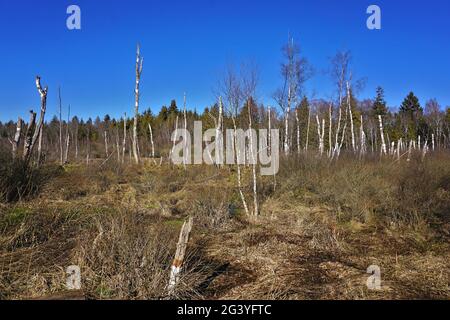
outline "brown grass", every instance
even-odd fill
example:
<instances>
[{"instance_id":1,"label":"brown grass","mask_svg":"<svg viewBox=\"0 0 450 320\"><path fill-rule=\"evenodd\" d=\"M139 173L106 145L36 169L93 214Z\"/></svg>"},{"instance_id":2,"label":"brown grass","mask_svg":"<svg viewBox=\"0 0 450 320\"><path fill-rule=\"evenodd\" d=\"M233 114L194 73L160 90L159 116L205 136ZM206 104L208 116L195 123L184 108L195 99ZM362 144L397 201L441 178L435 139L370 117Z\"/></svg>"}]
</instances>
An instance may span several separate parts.
<instances>
[{"instance_id":1,"label":"brown grass","mask_svg":"<svg viewBox=\"0 0 450 320\"><path fill-rule=\"evenodd\" d=\"M84 297L92 299L204 299L390 299L419 298L450 299L449 280L450 242L450 159L448 154L442 153L425 158L423 162L417 156L411 162L373 159L358 160L346 155L334 163L313 157L284 159L275 185L272 176L259 179L259 195L262 211L258 221L250 223L244 215L236 185L236 171L232 168L217 169L211 166L172 167L166 164L161 167L150 163L138 166L117 164L111 161L102 166L70 165L39 187L33 195L15 203L0 204L0 299L36 298L65 292L65 267L75 264L81 266ZM194 227L180 283L174 295L169 298L166 288L179 231L184 220L189 215L194 217ZM382 291L371 291L366 288L367 266L378 264L382 271ZM250 171L243 167L244 191L251 204Z\"/></svg>"}]
</instances>

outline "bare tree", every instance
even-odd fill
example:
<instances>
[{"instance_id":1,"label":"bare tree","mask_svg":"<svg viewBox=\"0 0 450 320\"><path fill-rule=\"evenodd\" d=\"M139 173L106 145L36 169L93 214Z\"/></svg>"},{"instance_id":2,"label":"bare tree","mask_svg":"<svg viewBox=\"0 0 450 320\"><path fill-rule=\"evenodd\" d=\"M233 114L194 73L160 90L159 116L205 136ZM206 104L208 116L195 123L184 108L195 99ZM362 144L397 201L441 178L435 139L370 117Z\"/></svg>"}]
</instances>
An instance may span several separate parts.
<instances>
[{"instance_id":1,"label":"bare tree","mask_svg":"<svg viewBox=\"0 0 450 320\"><path fill-rule=\"evenodd\" d=\"M290 143L289 138L290 134L289 129L289 121L292 104L297 102L298 97L302 95L303 87L304 83L312 76L313 72L312 68L306 58L300 56L300 50L298 46L294 44L294 40L290 35L287 43L282 50L283 54L286 61L281 66L281 73L283 81L283 86L274 93L274 98L284 113L284 149L285 155L288 155L290 151Z\"/></svg>"},{"instance_id":2,"label":"bare tree","mask_svg":"<svg viewBox=\"0 0 450 320\"><path fill-rule=\"evenodd\" d=\"M68 107L68 115L66 129L65 147L64 160L65 165L68 161L68 157L70 144L70 130L69 126L70 120L70 104Z\"/></svg>"},{"instance_id":3,"label":"bare tree","mask_svg":"<svg viewBox=\"0 0 450 320\"><path fill-rule=\"evenodd\" d=\"M126 126L127 121L126 112L124 115L124 124L123 128L124 132L123 138L122 149L122 163L126 162L125 161L126 144L127 136L127 124Z\"/></svg>"},{"instance_id":4,"label":"bare tree","mask_svg":"<svg viewBox=\"0 0 450 320\"><path fill-rule=\"evenodd\" d=\"M62 102L61 93L61 89L59 86L58 90L59 102L59 138L60 156L60 163L62 166L63 162L63 147L62 128Z\"/></svg>"},{"instance_id":5,"label":"bare tree","mask_svg":"<svg viewBox=\"0 0 450 320\"><path fill-rule=\"evenodd\" d=\"M135 107L134 114L133 137L133 145L132 145L135 162L137 164L139 163L138 140L137 129L138 125L139 107L139 100L140 96L139 91L140 80L142 72L144 59L140 54L140 47L138 43L137 47L136 60L135 73L136 71L135 94Z\"/></svg>"},{"instance_id":6,"label":"bare tree","mask_svg":"<svg viewBox=\"0 0 450 320\"><path fill-rule=\"evenodd\" d=\"M36 86L38 91L40 95L41 101L40 115L39 120L36 126L36 114L32 111L30 111L31 115L30 120L28 127L24 149L23 159L27 164L30 159L35 145L38 139L40 134L43 127L45 114L46 110L46 103L47 99L48 87L42 88L39 75L36 78Z\"/></svg>"},{"instance_id":7,"label":"bare tree","mask_svg":"<svg viewBox=\"0 0 450 320\"><path fill-rule=\"evenodd\" d=\"M242 100L243 95L242 90L242 86L241 82L236 73L232 65L228 65L223 78L219 83L219 90L227 100L228 104L228 111L230 116L232 120L234 132L233 137L233 147L235 148L234 159L235 160L240 158L240 151L236 146L237 136L236 138L237 125L236 120ZM240 165L238 160L236 163L237 171L237 178L239 194L245 211L247 215L250 215L245 196L242 189L242 183L241 178L242 174Z\"/></svg>"},{"instance_id":8,"label":"bare tree","mask_svg":"<svg viewBox=\"0 0 450 320\"><path fill-rule=\"evenodd\" d=\"M17 122L16 131L13 140L10 140L10 142L12 146L12 158L15 159L16 157L18 148L20 143L22 126L23 122L21 118L19 117Z\"/></svg>"}]
</instances>

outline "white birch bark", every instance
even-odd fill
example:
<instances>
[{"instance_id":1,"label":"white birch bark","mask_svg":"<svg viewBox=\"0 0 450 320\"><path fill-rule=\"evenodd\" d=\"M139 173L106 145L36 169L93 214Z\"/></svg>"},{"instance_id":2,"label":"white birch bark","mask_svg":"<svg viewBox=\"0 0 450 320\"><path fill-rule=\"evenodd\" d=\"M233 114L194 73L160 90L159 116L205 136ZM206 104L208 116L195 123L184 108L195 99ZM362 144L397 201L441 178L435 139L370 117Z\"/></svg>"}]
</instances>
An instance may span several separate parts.
<instances>
[{"instance_id":1,"label":"white birch bark","mask_svg":"<svg viewBox=\"0 0 450 320\"><path fill-rule=\"evenodd\" d=\"M356 146L355 137L354 126L352 110L351 106L350 87L348 80L347 83L347 101L349 114L350 118L351 134L352 148L354 153L356 150Z\"/></svg>"},{"instance_id":2,"label":"white birch bark","mask_svg":"<svg viewBox=\"0 0 450 320\"><path fill-rule=\"evenodd\" d=\"M385 140L384 135L383 124L382 120L382 116L380 114L378 117L379 122L379 126L381 139L381 155L386 155L387 153Z\"/></svg>"},{"instance_id":3,"label":"white birch bark","mask_svg":"<svg viewBox=\"0 0 450 320\"><path fill-rule=\"evenodd\" d=\"M124 115L124 124L123 128L124 132L122 146L122 163L125 163L126 144L127 138L127 127L126 123L127 121L126 112Z\"/></svg>"},{"instance_id":4,"label":"white birch bark","mask_svg":"<svg viewBox=\"0 0 450 320\"><path fill-rule=\"evenodd\" d=\"M142 72L143 66L143 59L140 54L140 47L138 44L137 48L136 59L135 73L136 71L135 92L135 106L134 115L133 138L133 144L132 146L135 163L138 164L139 162L138 139L137 129L138 125L139 107L139 102L140 96L139 92L140 80Z\"/></svg>"},{"instance_id":5,"label":"white birch bark","mask_svg":"<svg viewBox=\"0 0 450 320\"><path fill-rule=\"evenodd\" d=\"M168 288L169 295L173 295L175 291L177 285L179 281L179 277L182 270L183 264L185 258L187 246L192 228L193 222L193 218L189 217L188 221L185 221L181 229L175 255L174 260L171 267Z\"/></svg>"}]
</instances>

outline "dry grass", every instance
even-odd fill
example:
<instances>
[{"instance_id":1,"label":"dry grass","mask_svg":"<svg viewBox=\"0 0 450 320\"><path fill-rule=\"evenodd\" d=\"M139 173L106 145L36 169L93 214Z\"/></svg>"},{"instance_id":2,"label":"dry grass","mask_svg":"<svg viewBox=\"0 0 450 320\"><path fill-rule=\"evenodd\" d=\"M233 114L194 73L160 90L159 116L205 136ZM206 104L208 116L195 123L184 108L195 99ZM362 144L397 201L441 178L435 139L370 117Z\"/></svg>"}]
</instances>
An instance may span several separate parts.
<instances>
[{"instance_id":1,"label":"dry grass","mask_svg":"<svg viewBox=\"0 0 450 320\"><path fill-rule=\"evenodd\" d=\"M313 157L283 160L276 184L272 177L260 178L259 191L262 211L258 221L250 223L244 216L236 186L236 172L231 168L218 169L211 166L192 166L187 168L155 165L125 166L110 161L100 168L99 164L67 166L21 202L0 204L0 299L34 298L65 292L65 267L75 264L81 266L84 297L92 299L163 299L167 298L258 299L384 299L421 298L450 299L449 282L450 240L450 156L443 153L421 160L397 163L390 160L369 159L362 161L345 156L333 163ZM194 217L194 227L180 283L174 295L168 298L166 287L179 231L184 220L189 215ZM366 285L366 269L373 263L382 268L382 291L369 291ZM250 202L251 193L250 172L243 167L244 190Z\"/></svg>"}]
</instances>

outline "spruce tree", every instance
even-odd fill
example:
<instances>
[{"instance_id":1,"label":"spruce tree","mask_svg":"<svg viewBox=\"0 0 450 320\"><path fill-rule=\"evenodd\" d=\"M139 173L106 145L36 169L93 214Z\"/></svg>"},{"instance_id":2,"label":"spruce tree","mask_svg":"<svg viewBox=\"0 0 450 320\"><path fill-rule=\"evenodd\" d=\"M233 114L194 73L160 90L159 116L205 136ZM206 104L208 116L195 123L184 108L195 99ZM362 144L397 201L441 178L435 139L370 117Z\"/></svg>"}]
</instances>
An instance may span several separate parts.
<instances>
[{"instance_id":1,"label":"spruce tree","mask_svg":"<svg viewBox=\"0 0 450 320\"><path fill-rule=\"evenodd\" d=\"M420 112L421 114L423 110L421 106L420 107L419 99L415 96L413 92L410 92L403 102L402 103L400 107L400 113L410 116L411 118L415 118Z\"/></svg>"},{"instance_id":2,"label":"spruce tree","mask_svg":"<svg viewBox=\"0 0 450 320\"><path fill-rule=\"evenodd\" d=\"M373 113L375 117L378 117L379 115L383 116L387 115L388 111L385 100L384 99L384 91L382 87L377 87L376 92L376 97L373 106Z\"/></svg>"}]
</instances>

